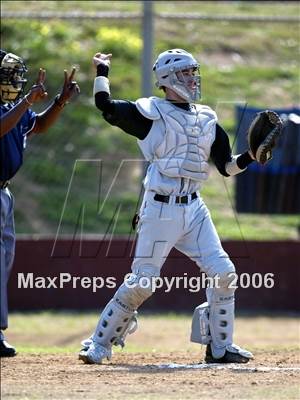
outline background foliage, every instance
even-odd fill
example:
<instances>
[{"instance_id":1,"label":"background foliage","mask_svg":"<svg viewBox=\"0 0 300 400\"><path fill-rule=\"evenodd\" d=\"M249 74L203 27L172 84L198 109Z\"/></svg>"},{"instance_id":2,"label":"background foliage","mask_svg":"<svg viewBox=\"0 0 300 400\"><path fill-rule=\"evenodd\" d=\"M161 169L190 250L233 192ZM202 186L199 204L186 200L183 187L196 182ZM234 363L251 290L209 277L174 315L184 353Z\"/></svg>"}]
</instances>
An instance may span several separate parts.
<instances>
[{"instance_id":1,"label":"background foliage","mask_svg":"<svg viewBox=\"0 0 300 400\"><path fill-rule=\"evenodd\" d=\"M1 21L1 47L22 56L26 61L28 68L28 89L34 81L39 67L47 68L48 103L33 106L36 113L45 108L59 91L63 80L63 70L76 65L78 69L76 78L81 88L81 95L66 107L61 118L48 134L31 139L25 155L25 164L13 181L12 190L16 198L16 225L18 233L55 235L61 219L60 233L74 234L76 228L82 228L84 233L104 233L109 229L119 233L129 233L131 218L136 209L141 187L142 163L138 161L141 157L135 139L108 125L101 117L94 105L92 91L94 71L90 61L96 51L113 52L110 76L113 97L134 100L141 96L141 23L140 19L120 20L67 20L5 19ZM263 108L288 107L299 103L299 24L278 23L202 21L196 20L168 20L155 18L155 55L167 48L181 47L193 53L200 60L203 85L203 102L217 109L221 125L230 133L233 140L235 130L234 105L239 102ZM234 192L234 179L225 180L212 168L212 177L203 190L203 196L211 210L218 230L222 238L253 238L257 239L276 238L297 238L297 216L236 215L232 207ZM231 15L237 14L264 15L299 15L299 2L175 2L154 2L155 11L190 12ZM105 1L1 1L2 10L29 11L99 11L103 10L142 11L141 2ZM119 177L109 193L109 199L102 208L103 202L116 173ZM108 228L112 215L119 215L117 226ZM136 160L120 164L123 159ZM99 182L102 182L99 202ZM153 94L160 95L155 89Z\"/></svg>"}]
</instances>

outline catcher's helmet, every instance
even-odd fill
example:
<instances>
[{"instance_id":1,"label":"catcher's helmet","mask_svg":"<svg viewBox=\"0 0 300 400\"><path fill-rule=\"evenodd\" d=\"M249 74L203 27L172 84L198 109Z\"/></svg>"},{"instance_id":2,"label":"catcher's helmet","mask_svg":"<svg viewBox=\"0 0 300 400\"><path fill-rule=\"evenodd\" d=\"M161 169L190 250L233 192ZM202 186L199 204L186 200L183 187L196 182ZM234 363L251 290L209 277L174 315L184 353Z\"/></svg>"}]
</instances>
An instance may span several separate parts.
<instances>
[{"instance_id":1,"label":"catcher's helmet","mask_svg":"<svg viewBox=\"0 0 300 400\"><path fill-rule=\"evenodd\" d=\"M159 87L167 87L173 90L181 97L185 99L189 102L195 101L200 98L200 85L199 64L193 55L182 49L172 49L164 52L159 55L153 66L153 70L157 79L156 85ZM182 71L193 68L192 69L197 73L188 78L182 74Z\"/></svg>"},{"instance_id":2,"label":"catcher's helmet","mask_svg":"<svg viewBox=\"0 0 300 400\"><path fill-rule=\"evenodd\" d=\"M7 53L0 49L0 99L2 103L13 102L17 100L22 94L27 81L24 77L24 75L27 71L26 65L22 59L16 55L12 53Z\"/></svg>"}]
</instances>

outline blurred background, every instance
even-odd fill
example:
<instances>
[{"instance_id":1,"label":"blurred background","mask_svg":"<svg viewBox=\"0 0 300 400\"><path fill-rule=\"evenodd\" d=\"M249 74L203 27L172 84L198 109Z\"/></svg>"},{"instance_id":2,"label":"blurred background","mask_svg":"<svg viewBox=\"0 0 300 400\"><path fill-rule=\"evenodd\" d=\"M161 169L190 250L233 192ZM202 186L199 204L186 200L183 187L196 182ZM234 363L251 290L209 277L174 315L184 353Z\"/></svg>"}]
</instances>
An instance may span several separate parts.
<instances>
[{"instance_id":1,"label":"blurred background","mask_svg":"<svg viewBox=\"0 0 300 400\"><path fill-rule=\"evenodd\" d=\"M143 172L140 153L135 139L106 123L94 105L92 93L94 71L91 60L96 51L113 53L110 75L112 97L133 100L146 94L161 95L152 85L151 66L157 55L166 49L178 47L192 52L201 64L202 86L202 102L217 110L220 123L230 135L234 151L240 139L240 152L245 150L246 126L238 130L236 107L262 109L294 109L299 107L299 2L195 1L150 2L136 1L5 1L1 1L1 47L23 57L28 67L28 90L34 81L40 66L47 70L47 88L50 102L59 91L63 80L63 70L76 65L78 70L76 76L81 88L81 94L64 111L59 121L48 134L30 139L25 155L25 163L11 184L16 199L16 228L18 234L55 235L59 231L59 235L74 234L79 222L84 234L105 233L113 216L118 214L118 222L115 227L115 234L129 234L130 222L138 203ZM220 176L212 165L210 179L203 188L202 194L211 210L218 231L222 239L297 239L299 220L297 213L287 210L271 215L266 208L259 210L254 206L241 213L236 206L236 183L234 178L226 179ZM248 186L245 180L243 186L253 199L262 191L261 186ZM146 57L142 39L146 30L148 48ZM45 108L46 103L34 106L35 112ZM273 202L278 195L275 189L268 201ZM143 65L144 58L150 56L151 62ZM102 203L109 191L107 202ZM291 186L299 185L299 179ZM145 9L148 14L143 18Z\"/></svg>"}]
</instances>

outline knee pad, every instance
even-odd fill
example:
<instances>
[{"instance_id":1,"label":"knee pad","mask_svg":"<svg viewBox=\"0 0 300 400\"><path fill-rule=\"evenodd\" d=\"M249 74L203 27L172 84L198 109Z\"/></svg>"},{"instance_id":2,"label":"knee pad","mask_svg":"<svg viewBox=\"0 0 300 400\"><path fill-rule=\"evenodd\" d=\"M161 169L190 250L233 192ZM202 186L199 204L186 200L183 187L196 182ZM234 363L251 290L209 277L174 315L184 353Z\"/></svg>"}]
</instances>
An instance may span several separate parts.
<instances>
[{"instance_id":1,"label":"knee pad","mask_svg":"<svg viewBox=\"0 0 300 400\"><path fill-rule=\"evenodd\" d=\"M215 286L213 289L214 292L229 296L229 295L234 293L235 289L234 285L233 285L236 274L234 265L230 260L230 259L225 258L223 262L219 264L215 270L216 271L215 276L216 280L215 281ZM207 289L207 295L209 298L209 294L208 291L212 289ZM232 288L231 286L232 283Z\"/></svg>"},{"instance_id":2,"label":"knee pad","mask_svg":"<svg viewBox=\"0 0 300 400\"><path fill-rule=\"evenodd\" d=\"M147 265L134 269L132 274L128 277L120 287L116 293L114 297L119 301L126 307L127 306L131 310L135 310L147 299L154 293L155 289L155 280L159 275L159 270L157 267L150 265Z\"/></svg>"}]
</instances>

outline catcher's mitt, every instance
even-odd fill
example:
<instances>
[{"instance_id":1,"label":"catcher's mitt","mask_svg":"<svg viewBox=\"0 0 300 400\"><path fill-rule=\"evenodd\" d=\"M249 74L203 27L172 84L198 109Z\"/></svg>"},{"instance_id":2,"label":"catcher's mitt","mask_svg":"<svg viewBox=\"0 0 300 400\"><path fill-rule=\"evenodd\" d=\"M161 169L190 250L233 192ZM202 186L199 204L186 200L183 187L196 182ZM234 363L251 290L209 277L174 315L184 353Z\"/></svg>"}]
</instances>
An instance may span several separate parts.
<instances>
[{"instance_id":1,"label":"catcher's mitt","mask_svg":"<svg viewBox=\"0 0 300 400\"><path fill-rule=\"evenodd\" d=\"M273 111L267 110L257 114L250 126L248 132L248 142L250 151L253 158L259 163L263 165L269 161L272 157L272 149L276 146L276 142L282 130L282 121L277 113Z\"/></svg>"}]
</instances>

